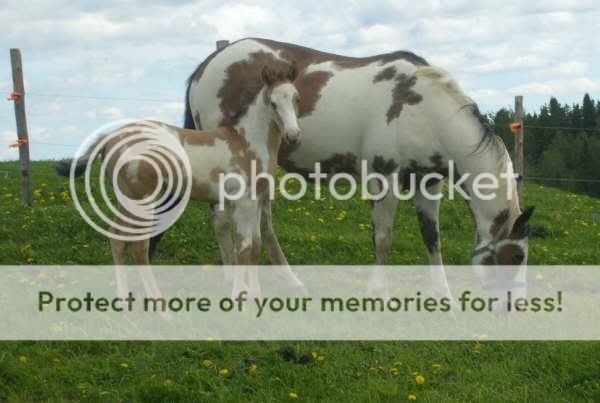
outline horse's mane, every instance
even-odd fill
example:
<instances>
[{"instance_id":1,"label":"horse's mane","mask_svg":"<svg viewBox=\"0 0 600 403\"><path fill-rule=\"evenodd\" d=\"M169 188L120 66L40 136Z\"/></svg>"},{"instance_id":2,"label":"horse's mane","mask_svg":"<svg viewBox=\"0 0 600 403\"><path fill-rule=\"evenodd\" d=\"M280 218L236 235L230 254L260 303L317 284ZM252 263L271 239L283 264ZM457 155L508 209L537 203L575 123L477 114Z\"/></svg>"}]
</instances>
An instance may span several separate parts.
<instances>
[{"instance_id":1,"label":"horse's mane","mask_svg":"<svg viewBox=\"0 0 600 403\"><path fill-rule=\"evenodd\" d=\"M457 82L448 72L441 68L433 66L425 66L417 68L414 75L418 77L424 77L440 87L460 105L459 110L470 108L473 116L479 124L481 128L481 139L474 149L474 153L488 149L490 147L495 147L499 154L502 154L503 143L500 137L495 135L492 128L487 119L480 111L476 103L468 96L464 93Z\"/></svg>"}]
</instances>

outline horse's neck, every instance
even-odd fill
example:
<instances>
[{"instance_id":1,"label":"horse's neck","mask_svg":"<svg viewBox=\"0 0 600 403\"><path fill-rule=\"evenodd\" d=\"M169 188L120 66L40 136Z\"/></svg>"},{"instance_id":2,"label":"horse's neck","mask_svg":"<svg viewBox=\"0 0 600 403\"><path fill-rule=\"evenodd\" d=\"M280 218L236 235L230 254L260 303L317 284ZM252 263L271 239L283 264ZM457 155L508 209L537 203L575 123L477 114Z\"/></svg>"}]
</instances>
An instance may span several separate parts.
<instances>
[{"instance_id":1,"label":"horse's neck","mask_svg":"<svg viewBox=\"0 0 600 403\"><path fill-rule=\"evenodd\" d=\"M250 148L256 152L257 158L262 159L264 163L269 163L276 161L278 149L281 142L281 137L273 119L273 113L270 107L264 100L264 87L256 97L254 102L250 105L246 113L240 120L236 127L239 132L243 132Z\"/></svg>"},{"instance_id":2,"label":"horse's neck","mask_svg":"<svg viewBox=\"0 0 600 403\"><path fill-rule=\"evenodd\" d=\"M520 210L512 163L508 154L503 147L499 149L495 144L490 144L476 153L466 157L462 163L456 165L461 166L459 176L469 172L469 178L465 183L465 187L471 199L468 203L475 220L478 239L482 242L492 240L494 228L507 220L512 221L520 214ZM481 174L490 174L497 178L499 187L492 191L497 195L489 200L479 198L474 190L475 178ZM480 183L489 184L491 179L484 179ZM491 190L480 190L485 196Z\"/></svg>"}]
</instances>

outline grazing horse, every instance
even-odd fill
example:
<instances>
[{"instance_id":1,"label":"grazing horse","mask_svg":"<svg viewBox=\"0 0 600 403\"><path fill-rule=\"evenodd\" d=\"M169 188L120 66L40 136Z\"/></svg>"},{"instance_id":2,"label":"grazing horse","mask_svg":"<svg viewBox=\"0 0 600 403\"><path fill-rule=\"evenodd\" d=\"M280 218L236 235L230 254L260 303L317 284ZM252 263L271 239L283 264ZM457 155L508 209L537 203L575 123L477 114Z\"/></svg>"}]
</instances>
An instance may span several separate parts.
<instances>
[{"instance_id":1,"label":"grazing horse","mask_svg":"<svg viewBox=\"0 0 600 403\"><path fill-rule=\"evenodd\" d=\"M203 129L240 122L245 118L261 87L256 74L264 64L283 65L295 59L299 70L296 86L300 94L299 123L303 133L302 143L282 146L278 162L288 171L306 174L314 170L315 163L320 162L322 171L357 173L364 160L370 171L381 173L391 180L394 173L400 177L401 186L409 185L409 176L416 175L417 182L432 171L447 176L450 161L454 162L456 171L470 176L460 188L471 197L468 203L476 225L476 238L471 264L522 265L515 272L500 275L497 270L479 270L488 286L504 278L517 285L523 282L527 255L527 222L533 210L520 211L514 177L503 182L496 198L488 201L474 192L474 177L485 172L499 179L502 172L513 173L512 163L503 142L494 134L474 102L464 94L455 80L444 70L430 65L422 58L410 52L400 51L363 58L346 57L291 44L264 39L250 38L237 41L211 54L190 76L186 96L185 127ZM434 288L441 294L449 294L442 261L438 219L440 200L426 196L441 191L442 181L435 178L416 190L414 197L417 215L430 264ZM373 238L376 264L369 286L372 294L386 296L385 270L380 266L387 264L398 200L391 193L372 204ZM265 245L272 263L286 265L286 261L273 231L270 211L264 211L261 224ZM215 210L215 228L225 265L231 262L233 246L224 236L230 225L226 216ZM156 246L158 237L150 242Z\"/></svg>"},{"instance_id":2,"label":"grazing horse","mask_svg":"<svg viewBox=\"0 0 600 403\"><path fill-rule=\"evenodd\" d=\"M215 205L219 203L224 215L233 220L237 254L231 264L257 266L260 257L261 243L260 218L267 202L272 196L270 187L260 178L276 176L278 152L283 139L289 143L298 143L301 133L297 122L298 93L293 83L298 71L292 62L287 72L265 66L255 74L260 85L257 95L249 105L244 117L234 124L201 131L179 128L159 122L149 122L162 128L182 146L190 165L191 183L190 199ZM175 188L176 184L168 182L184 181L188 178L171 177L169 168L156 159L131 158L137 152L130 149L138 144L134 141L126 142L128 137L135 136L148 122L143 121L133 123L103 136L92 145L86 154L76 160L75 174L82 174L93 156L92 149L96 149L97 155L105 156L108 174L127 198L135 200L145 200L154 196L157 189L166 187ZM149 266L149 238L138 240L124 239L129 235L135 235L135 230L127 227L127 220L118 216L112 228L111 247L116 267L126 264L126 250L130 249L138 266ZM240 267L233 273L233 295L237 296L241 291L248 291L250 295L261 295L255 266L250 271L250 289L246 287L244 270ZM160 293L149 267L141 272L146 291L153 296ZM117 283L120 295L127 295L127 286L123 270L117 270ZM284 268L286 280L292 279L294 287L303 290L303 286L288 268ZM230 194L237 194L237 198L224 203L219 194L225 186ZM64 162L56 167L60 173L68 177L72 163ZM232 184L223 178L233 174L242 179ZM120 203L119 210L127 216L132 215L127 206ZM251 184L251 177L258 178ZM231 233L221 235L231 237Z\"/></svg>"}]
</instances>

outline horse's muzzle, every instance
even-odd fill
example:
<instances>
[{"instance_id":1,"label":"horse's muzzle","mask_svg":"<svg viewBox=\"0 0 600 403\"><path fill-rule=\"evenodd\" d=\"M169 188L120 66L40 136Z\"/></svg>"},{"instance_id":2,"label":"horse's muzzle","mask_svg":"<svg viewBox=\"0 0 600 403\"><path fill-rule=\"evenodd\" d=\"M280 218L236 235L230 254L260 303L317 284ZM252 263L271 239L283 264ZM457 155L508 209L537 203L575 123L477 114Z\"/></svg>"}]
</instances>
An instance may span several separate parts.
<instances>
[{"instance_id":1,"label":"horse's muzzle","mask_svg":"<svg viewBox=\"0 0 600 403\"><path fill-rule=\"evenodd\" d=\"M298 130L290 130L285 133L284 138L287 143L292 145L296 145L300 143L301 139L301 132Z\"/></svg>"}]
</instances>

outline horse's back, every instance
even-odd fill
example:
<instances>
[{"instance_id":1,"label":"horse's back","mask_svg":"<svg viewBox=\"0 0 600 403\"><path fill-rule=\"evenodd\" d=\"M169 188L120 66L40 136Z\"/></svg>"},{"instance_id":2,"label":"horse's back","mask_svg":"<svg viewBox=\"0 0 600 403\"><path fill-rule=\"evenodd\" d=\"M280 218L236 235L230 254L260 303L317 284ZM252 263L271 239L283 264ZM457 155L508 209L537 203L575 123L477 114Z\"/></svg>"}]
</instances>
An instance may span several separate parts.
<instances>
[{"instance_id":1,"label":"horse's back","mask_svg":"<svg viewBox=\"0 0 600 403\"><path fill-rule=\"evenodd\" d=\"M397 52L361 58L342 56L291 44L261 39L242 39L213 54L191 78L189 96L191 110L197 125L204 129L237 122L260 89L260 71L264 65L284 68L292 59L297 63L300 73L296 83L300 96L300 126L303 132L302 145L293 149L283 147L282 165L291 170L313 169L315 161L327 161L342 170L357 168L359 159L370 159L378 155L398 155L403 146L397 132L421 123L412 121L423 117L409 110L419 107L424 98L414 89L417 84L415 72L428 64L425 60L409 52ZM409 150L421 146L428 148L432 142L422 138L412 144L408 139ZM424 155L431 150L423 150Z\"/></svg>"}]
</instances>

